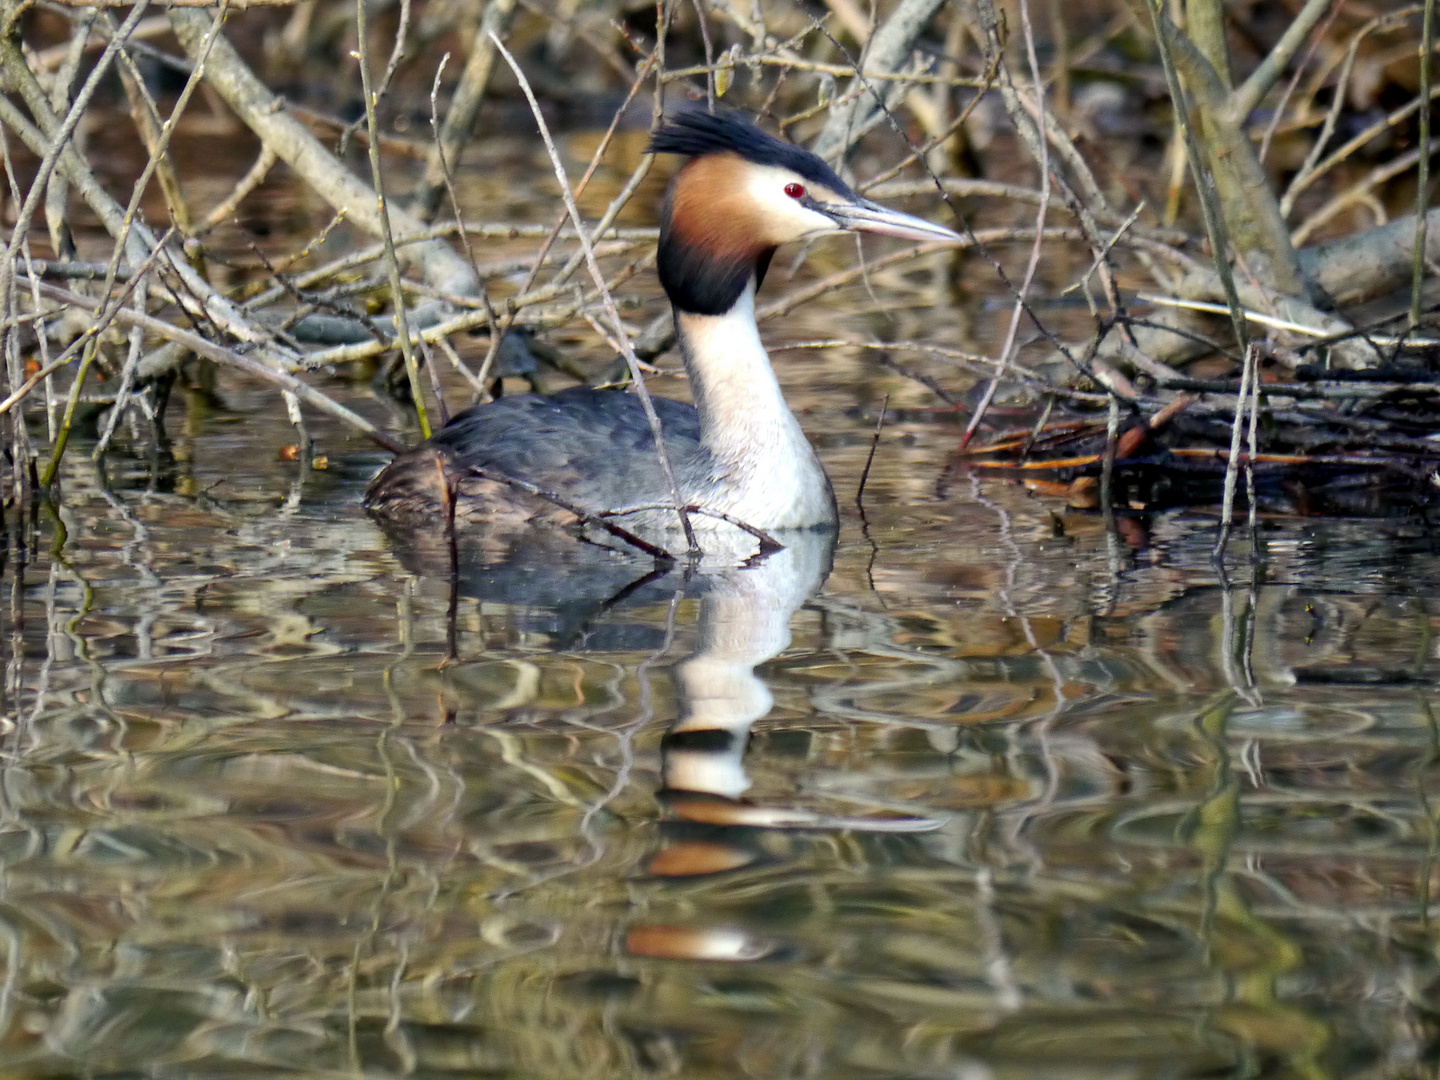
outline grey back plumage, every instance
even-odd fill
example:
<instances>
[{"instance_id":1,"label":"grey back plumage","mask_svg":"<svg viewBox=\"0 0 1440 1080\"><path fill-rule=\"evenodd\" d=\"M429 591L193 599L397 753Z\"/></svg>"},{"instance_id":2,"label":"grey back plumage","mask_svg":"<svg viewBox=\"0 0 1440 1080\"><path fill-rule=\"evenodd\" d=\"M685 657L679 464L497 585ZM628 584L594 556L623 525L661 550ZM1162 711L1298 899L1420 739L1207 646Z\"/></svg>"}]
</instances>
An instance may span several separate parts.
<instances>
[{"instance_id":1,"label":"grey back plumage","mask_svg":"<svg viewBox=\"0 0 1440 1080\"><path fill-rule=\"evenodd\" d=\"M628 392L577 387L552 395L529 394L503 398L462 412L432 438L433 445L447 453L456 467L538 482L546 489L592 512L648 503L668 503L671 497L658 463L652 431L639 398ZM699 419L693 406L658 397L651 399L661 422L668 453L683 494L703 482L708 458L700 444Z\"/></svg>"}]
</instances>

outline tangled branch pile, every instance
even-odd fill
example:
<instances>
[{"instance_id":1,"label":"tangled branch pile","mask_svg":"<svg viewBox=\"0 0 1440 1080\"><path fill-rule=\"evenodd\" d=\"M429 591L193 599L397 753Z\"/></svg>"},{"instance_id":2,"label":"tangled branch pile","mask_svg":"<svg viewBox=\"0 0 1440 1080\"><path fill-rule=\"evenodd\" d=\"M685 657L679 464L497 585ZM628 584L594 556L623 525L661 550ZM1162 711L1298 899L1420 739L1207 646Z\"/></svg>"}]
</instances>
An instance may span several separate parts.
<instances>
[{"instance_id":1,"label":"tangled branch pile","mask_svg":"<svg viewBox=\"0 0 1440 1080\"><path fill-rule=\"evenodd\" d=\"M913 260L1001 298L998 325L970 316L965 296L920 339L879 332L838 343L873 354L968 414L965 452L984 467L1043 477L1081 503L1148 505L1215 498L1244 465L1253 495L1303 510L1369 511L1430 500L1440 456L1435 280L1440 220L1429 208L1435 0L1404 7L1353 0L1273 0L1224 7L1217 1L1092 0L1040 10L988 1L897 0L867 10L849 0L743 6L732 0L637 4L491 0L481 9L453 1L237 0L78 4L2 0L0 116L11 230L3 263L5 419L11 507L50 493L72 433L92 425L96 457L121 434L139 448L160 446L169 391L204 392L222 367L275 387L296 426L302 462L315 460L303 412L319 409L393 450L399 441L338 400L336 375L370 363L406 373L388 385L413 405L419 431L514 374L542 384L552 362L570 378L612 378L613 352L579 364L556 360L542 338L563 328L595 333L611 351L625 332L642 361L664 357L670 329L644 276L654 231L620 225L651 169L642 133L684 98L749 109L855 177L858 190L954 221L968 239L960 254L902 251L804 284L761 313L768 318ZM523 89L565 130L604 128L579 179L558 175L584 211L545 223L473 216L479 159L511 130L534 131ZM286 174L301 223L266 241L245 226ZM243 173L185 153L207 122L255 156ZM585 193L619 168L607 199ZM634 326L605 317L613 296ZM1056 306L1071 293L1088 319Z\"/></svg>"}]
</instances>

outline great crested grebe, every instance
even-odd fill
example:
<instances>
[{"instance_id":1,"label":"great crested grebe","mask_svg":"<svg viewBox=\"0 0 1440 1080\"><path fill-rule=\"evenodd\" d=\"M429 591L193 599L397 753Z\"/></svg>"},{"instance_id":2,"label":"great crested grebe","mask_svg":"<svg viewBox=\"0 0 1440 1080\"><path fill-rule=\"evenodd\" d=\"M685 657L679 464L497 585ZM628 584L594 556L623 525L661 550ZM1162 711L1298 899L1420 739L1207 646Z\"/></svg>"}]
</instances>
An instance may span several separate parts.
<instances>
[{"instance_id":1,"label":"great crested grebe","mask_svg":"<svg viewBox=\"0 0 1440 1080\"><path fill-rule=\"evenodd\" d=\"M756 327L754 296L778 245L837 231L873 232L919 241L959 241L957 233L919 218L882 207L858 195L819 157L765 133L745 119L697 111L675 114L652 137L651 152L683 154L691 159L676 175L662 208L657 264L660 281L673 306L676 332L695 405L653 398L682 504L712 512L691 518L696 529L721 527L717 512L766 531L834 526L836 505L827 475L786 403ZM580 387L549 395L513 395L460 412L432 438L396 458L369 484L366 508L401 527L439 523L450 496L440 482L442 468L453 496L456 520L463 525L574 521L559 499L593 515L673 503L641 401L629 392ZM519 480L558 498L548 501L504 480Z\"/></svg>"}]
</instances>

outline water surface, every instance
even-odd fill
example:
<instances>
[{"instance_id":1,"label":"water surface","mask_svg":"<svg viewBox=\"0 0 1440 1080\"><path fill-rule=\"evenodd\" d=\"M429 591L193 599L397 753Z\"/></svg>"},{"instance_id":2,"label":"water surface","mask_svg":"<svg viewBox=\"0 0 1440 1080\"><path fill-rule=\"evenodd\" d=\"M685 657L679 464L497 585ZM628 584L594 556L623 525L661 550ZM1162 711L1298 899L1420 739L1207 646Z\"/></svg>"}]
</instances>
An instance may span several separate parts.
<instances>
[{"instance_id":1,"label":"water surface","mask_svg":"<svg viewBox=\"0 0 1440 1080\"><path fill-rule=\"evenodd\" d=\"M1197 512L1105 523L1005 484L942 473L953 426L902 422L887 430L866 493L868 536L851 508L832 557L822 540L743 570L659 575L607 606L619 588L535 607L514 579L468 563L454 608L445 576L414 576L357 505L375 454L325 429L332 468L307 474L269 453L285 430L265 401L235 391L236 414L199 421L171 491L153 486L146 463L110 460L108 483L78 454L67 473L60 554L32 551L5 621L11 647L0 847L5 977L0 992L7 1076L159 1075L1049 1077L1422 1076L1433 1034L1423 1002L1436 973L1430 903L1436 749L1432 594L1440 563L1426 530L1406 523L1263 521L1254 585L1244 538L1232 549L1228 588L1208 561L1215 520ZM844 498L865 460L867 420L836 411L809 416ZM652 568L615 556L622 587Z\"/></svg>"},{"instance_id":2,"label":"water surface","mask_svg":"<svg viewBox=\"0 0 1440 1080\"><path fill-rule=\"evenodd\" d=\"M1422 522L1267 518L1233 543L1222 574L1209 560L1217 519L1200 511L1103 518L953 466L958 427L923 391L858 352L785 354L782 377L836 482L845 521L835 546L818 536L751 566L658 572L644 560L556 544L497 565L494 552L466 545L453 593L444 548L398 549L359 510L362 488L384 458L321 420L312 426L329 468L307 471L278 452L295 437L271 394L224 381L219 406L173 405L174 468L119 450L98 468L82 440L68 458L59 509L10 539L3 616L7 725L0 776L0 1073L7 1077L694 1077L957 1078L1420 1077L1435 1070L1436 634L1437 543ZM934 308L944 267L927 264L823 300L773 332L792 342L838 332L945 337ZM854 498L883 395L909 407L884 428L860 519ZM373 395L330 379L326 388L383 420Z\"/></svg>"}]
</instances>

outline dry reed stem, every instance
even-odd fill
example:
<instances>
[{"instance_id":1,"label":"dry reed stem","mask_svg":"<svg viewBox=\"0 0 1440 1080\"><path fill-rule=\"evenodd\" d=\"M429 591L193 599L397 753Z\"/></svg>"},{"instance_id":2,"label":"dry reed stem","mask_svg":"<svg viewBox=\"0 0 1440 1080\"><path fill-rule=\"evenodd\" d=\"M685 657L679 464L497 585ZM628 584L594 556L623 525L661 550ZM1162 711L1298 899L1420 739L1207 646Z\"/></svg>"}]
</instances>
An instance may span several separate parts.
<instances>
[{"instance_id":1,"label":"dry reed stem","mask_svg":"<svg viewBox=\"0 0 1440 1080\"><path fill-rule=\"evenodd\" d=\"M1311 338L1330 339L1338 333L1359 333L1347 327L1343 332L1334 327L1313 326L1242 308L1242 315L1248 321L1265 327L1287 331ZM1229 314L1229 309L1223 305L1141 293L1136 298L1147 303L1217 314ZM1364 332L1365 339L1372 345L1384 347L1440 348L1440 340L1409 335L1393 336Z\"/></svg>"},{"instance_id":2,"label":"dry reed stem","mask_svg":"<svg viewBox=\"0 0 1440 1080\"><path fill-rule=\"evenodd\" d=\"M1235 402L1229 453L1226 465L1221 510L1220 528L1212 554L1212 560L1222 561L1228 542L1233 514L1234 498L1240 460L1240 449L1248 395L1253 394L1258 397L1258 383L1253 377L1258 368L1258 350L1252 342L1246 346L1238 394Z\"/></svg>"}]
</instances>

